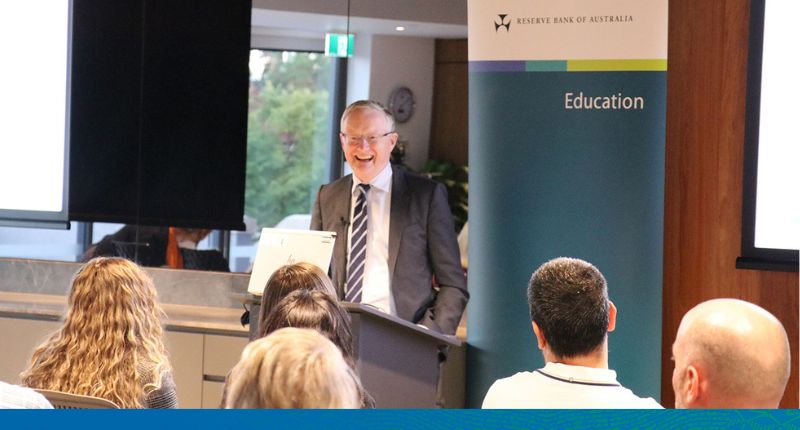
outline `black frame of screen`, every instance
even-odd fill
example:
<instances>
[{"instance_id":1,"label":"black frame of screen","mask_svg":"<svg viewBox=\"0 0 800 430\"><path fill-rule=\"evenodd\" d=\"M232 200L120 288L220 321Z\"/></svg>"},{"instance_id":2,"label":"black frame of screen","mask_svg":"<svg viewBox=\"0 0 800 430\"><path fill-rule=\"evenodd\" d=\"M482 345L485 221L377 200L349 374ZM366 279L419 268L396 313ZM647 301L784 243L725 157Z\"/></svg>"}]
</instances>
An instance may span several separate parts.
<instances>
[{"instance_id":1,"label":"black frame of screen","mask_svg":"<svg viewBox=\"0 0 800 430\"><path fill-rule=\"evenodd\" d=\"M750 5L747 88L746 97L743 184L741 255L736 261L736 268L743 269L774 270L781 271L798 271L798 250L759 248L755 247L755 223L757 195L759 136L761 97L762 63L764 35L765 0L751 0Z\"/></svg>"}]
</instances>

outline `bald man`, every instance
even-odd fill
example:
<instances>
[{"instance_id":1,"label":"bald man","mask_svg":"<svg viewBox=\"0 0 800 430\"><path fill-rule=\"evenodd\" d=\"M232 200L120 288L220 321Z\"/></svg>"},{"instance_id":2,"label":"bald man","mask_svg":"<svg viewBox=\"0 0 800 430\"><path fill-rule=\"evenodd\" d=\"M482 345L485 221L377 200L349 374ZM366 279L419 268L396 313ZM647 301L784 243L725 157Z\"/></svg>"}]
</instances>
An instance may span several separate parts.
<instances>
[{"instance_id":1,"label":"bald man","mask_svg":"<svg viewBox=\"0 0 800 430\"><path fill-rule=\"evenodd\" d=\"M672 350L675 367L672 380L676 408L777 408L782 398L790 373L790 354L788 338L785 329L775 317L763 308L744 301L733 299L716 299L701 303L689 311L681 322Z\"/></svg>"}]
</instances>

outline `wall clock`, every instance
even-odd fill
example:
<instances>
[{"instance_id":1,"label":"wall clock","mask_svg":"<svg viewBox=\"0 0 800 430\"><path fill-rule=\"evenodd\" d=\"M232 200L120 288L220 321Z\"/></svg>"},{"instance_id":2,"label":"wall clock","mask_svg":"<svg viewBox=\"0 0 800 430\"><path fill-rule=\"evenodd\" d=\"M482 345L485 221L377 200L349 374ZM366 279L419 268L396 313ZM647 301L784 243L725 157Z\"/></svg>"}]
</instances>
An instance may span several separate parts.
<instances>
[{"instance_id":1,"label":"wall clock","mask_svg":"<svg viewBox=\"0 0 800 430\"><path fill-rule=\"evenodd\" d=\"M396 122L403 123L409 120L413 113L415 105L413 93L408 87L401 86L394 89L390 94L389 99L388 108L393 115Z\"/></svg>"}]
</instances>

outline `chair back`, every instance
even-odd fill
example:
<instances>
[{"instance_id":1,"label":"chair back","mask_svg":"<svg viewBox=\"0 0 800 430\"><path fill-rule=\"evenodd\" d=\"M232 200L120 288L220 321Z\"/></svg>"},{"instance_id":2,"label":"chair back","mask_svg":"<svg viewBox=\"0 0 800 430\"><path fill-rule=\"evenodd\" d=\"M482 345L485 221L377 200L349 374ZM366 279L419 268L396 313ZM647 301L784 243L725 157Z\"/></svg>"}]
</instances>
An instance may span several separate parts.
<instances>
[{"instance_id":1,"label":"chair back","mask_svg":"<svg viewBox=\"0 0 800 430\"><path fill-rule=\"evenodd\" d=\"M160 265L155 257L153 247L148 243L144 243L112 241L114 252L113 256L125 258L141 266L146 266L150 267Z\"/></svg>"},{"instance_id":2,"label":"chair back","mask_svg":"<svg viewBox=\"0 0 800 430\"><path fill-rule=\"evenodd\" d=\"M119 406L109 400L97 397L80 395L51 390L39 389L34 390L41 394L52 404L55 409L119 409Z\"/></svg>"},{"instance_id":3,"label":"chair back","mask_svg":"<svg viewBox=\"0 0 800 430\"><path fill-rule=\"evenodd\" d=\"M185 269L226 272L230 272L230 270L228 262L220 251L212 249L206 250L196 250L181 248L180 250L182 254Z\"/></svg>"}]
</instances>

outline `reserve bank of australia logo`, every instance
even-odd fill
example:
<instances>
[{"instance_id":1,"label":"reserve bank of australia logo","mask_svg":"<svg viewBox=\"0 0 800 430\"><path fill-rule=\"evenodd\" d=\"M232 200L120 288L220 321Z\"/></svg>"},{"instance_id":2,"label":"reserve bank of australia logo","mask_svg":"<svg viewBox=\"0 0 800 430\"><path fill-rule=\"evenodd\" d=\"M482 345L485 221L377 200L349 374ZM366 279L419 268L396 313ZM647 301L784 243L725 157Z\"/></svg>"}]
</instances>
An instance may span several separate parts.
<instances>
[{"instance_id":1,"label":"reserve bank of australia logo","mask_svg":"<svg viewBox=\"0 0 800 430\"><path fill-rule=\"evenodd\" d=\"M501 28L505 28L506 32L510 31L511 20L510 18L506 19L508 15L509 14L498 14L499 22L495 21L494 23L496 32L499 32L500 27Z\"/></svg>"}]
</instances>

